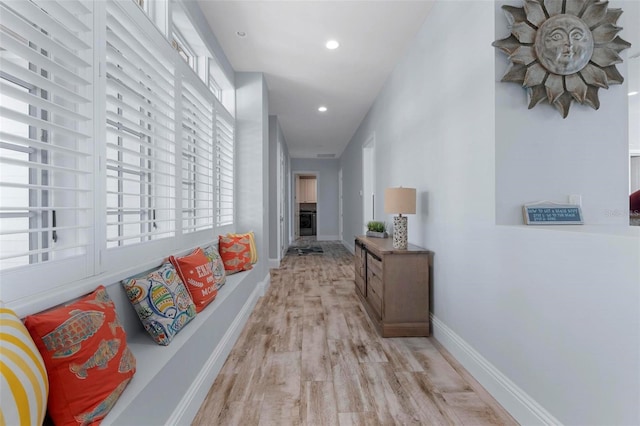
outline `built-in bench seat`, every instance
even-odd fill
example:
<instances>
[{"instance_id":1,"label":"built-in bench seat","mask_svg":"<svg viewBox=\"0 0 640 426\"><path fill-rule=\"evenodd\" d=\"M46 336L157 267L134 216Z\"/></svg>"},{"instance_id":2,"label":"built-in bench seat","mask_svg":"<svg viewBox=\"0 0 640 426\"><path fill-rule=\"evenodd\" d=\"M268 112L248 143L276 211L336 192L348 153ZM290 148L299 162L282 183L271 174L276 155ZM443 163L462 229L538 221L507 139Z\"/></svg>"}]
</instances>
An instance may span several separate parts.
<instances>
[{"instance_id":1,"label":"built-in bench seat","mask_svg":"<svg viewBox=\"0 0 640 426\"><path fill-rule=\"evenodd\" d=\"M104 285L115 304L119 319L127 334L127 342L137 361L136 373L112 409L103 421L103 425L136 425L189 424L195 415L238 337L257 301L268 285L269 275L260 278L259 262L254 269L227 276L225 285L220 288L216 299L182 329L168 346L157 345L144 329L119 280L126 277L142 275L152 265L146 264L141 271L130 271L108 274L117 282L83 282L83 288L92 290L100 284ZM46 299L40 298L32 304L23 304L19 309L29 314L45 305L47 309L63 302L60 294L52 294L49 304Z\"/></svg>"},{"instance_id":2,"label":"built-in bench seat","mask_svg":"<svg viewBox=\"0 0 640 426\"><path fill-rule=\"evenodd\" d=\"M201 312L177 334L168 346L161 346L155 343L144 329L129 302L120 284L109 286L107 290L114 301L127 335L128 344L137 359L137 372L103 423L104 425L180 424L191 421L233 346L256 302L264 291L255 269L228 276L225 285L220 289L214 302Z\"/></svg>"}]
</instances>

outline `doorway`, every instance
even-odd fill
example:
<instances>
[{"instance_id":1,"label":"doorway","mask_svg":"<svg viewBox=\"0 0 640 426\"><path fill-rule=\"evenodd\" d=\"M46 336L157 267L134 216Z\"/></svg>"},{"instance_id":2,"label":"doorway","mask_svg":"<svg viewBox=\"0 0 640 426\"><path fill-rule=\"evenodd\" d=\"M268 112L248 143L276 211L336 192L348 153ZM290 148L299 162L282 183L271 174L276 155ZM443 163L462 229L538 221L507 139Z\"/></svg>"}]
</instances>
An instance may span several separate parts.
<instances>
[{"instance_id":1,"label":"doorway","mask_svg":"<svg viewBox=\"0 0 640 426\"><path fill-rule=\"evenodd\" d=\"M315 172L295 172L295 206L296 238L304 237L309 238L317 238L318 196L317 198L318 179Z\"/></svg>"}]
</instances>

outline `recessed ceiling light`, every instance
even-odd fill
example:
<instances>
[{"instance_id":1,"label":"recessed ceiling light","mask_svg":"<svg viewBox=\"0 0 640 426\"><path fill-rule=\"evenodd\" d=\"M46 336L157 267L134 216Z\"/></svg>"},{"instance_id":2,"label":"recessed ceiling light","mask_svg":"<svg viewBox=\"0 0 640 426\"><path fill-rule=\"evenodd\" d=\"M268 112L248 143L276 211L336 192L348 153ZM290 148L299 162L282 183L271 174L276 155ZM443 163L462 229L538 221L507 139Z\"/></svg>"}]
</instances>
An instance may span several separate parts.
<instances>
[{"instance_id":1,"label":"recessed ceiling light","mask_svg":"<svg viewBox=\"0 0 640 426\"><path fill-rule=\"evenodd\" d=\"M640 92L636 91L631 91L633 92L629 92L628 95L629 96L634 96L638 94Z\"/></svg>"},{"instance_id":2,"label":"recessed ceiling light","mask_svg":"<svg viewBox=\"0 0 640 426\"><path fill-rule=\"evenodd\" d=\"M318 109L319 112L325 112L327 111L327 107L325 106L320 106Z\"/></svg>"},{"instance_id":3,"label":"recessed ceiling light","mask_svg":"<svg viewBox=\"0 0 640 426\"><path fill-rule=\"evenodd\" d=\"M327 40L325 47L331 50L337 49L340 45L338 41L334 40L329 40L328 42Z\"/></svg>"},{"instance_id":4,"label":"recessed ceiling light","mask_svg":"<svg viewBox=\"0 0 640 426\"><path fill-rule=\"evenodd\" d=\"M237 36L242 38L246 37L247 33L243 31L237 31L236 34Z\"/></svg>"}]
</instances>

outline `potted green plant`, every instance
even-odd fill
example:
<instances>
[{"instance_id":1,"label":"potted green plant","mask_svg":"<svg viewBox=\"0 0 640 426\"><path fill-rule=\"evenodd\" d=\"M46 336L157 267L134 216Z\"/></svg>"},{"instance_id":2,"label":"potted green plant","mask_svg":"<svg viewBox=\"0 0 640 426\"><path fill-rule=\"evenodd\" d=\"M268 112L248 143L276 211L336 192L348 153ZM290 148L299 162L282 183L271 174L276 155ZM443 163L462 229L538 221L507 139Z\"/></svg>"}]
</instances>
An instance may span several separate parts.
<instances>
[{"instance_id":1,"label":"potted green plant","mask_svg":"<svg viewBox=\"0 0 640 426\"><path fill-rule=\"evenodd\" d=\"M386 229L386 225L384 222L376 221L371 221L367 223L367 229L366 237L387 238L388 236Z\"/></svg>"}]
</instances>

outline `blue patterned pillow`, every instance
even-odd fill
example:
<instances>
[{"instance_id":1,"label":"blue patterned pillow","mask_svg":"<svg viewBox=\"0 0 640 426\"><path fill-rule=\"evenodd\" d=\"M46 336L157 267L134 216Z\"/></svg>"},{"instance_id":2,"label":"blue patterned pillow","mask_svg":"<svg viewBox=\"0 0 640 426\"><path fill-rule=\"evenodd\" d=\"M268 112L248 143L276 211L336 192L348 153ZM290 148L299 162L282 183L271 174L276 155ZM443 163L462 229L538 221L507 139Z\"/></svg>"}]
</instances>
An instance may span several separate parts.
<instances>
[{"instance_id":1,"label":"blue patterned pillow","mask_svg":"<svg viewBox=\"0 0 640 426\"><path fill-rule=\"evenodd\" d=\"M226 281L226 274L223 261L218 251L214 245L210 245L203 249L205 255L211 264L211 267L216 285L216 289L220 289L224 285Z\"/></svg>"},{"instance_id":2,"label":"blue patterned pillow","mask_svg":"<svg viewBox=\"0 0 640 426\"><path fill-rule=\"evenodd\" d=\"M168 345L176 334L190 321L196 316L195 306L188 292L172 264L167 262L158 269L144 276L129 278L122 281L123 286L127 295L139 317L144 327L156 342L161 345Z\"/></svg>"}]
</instances>

